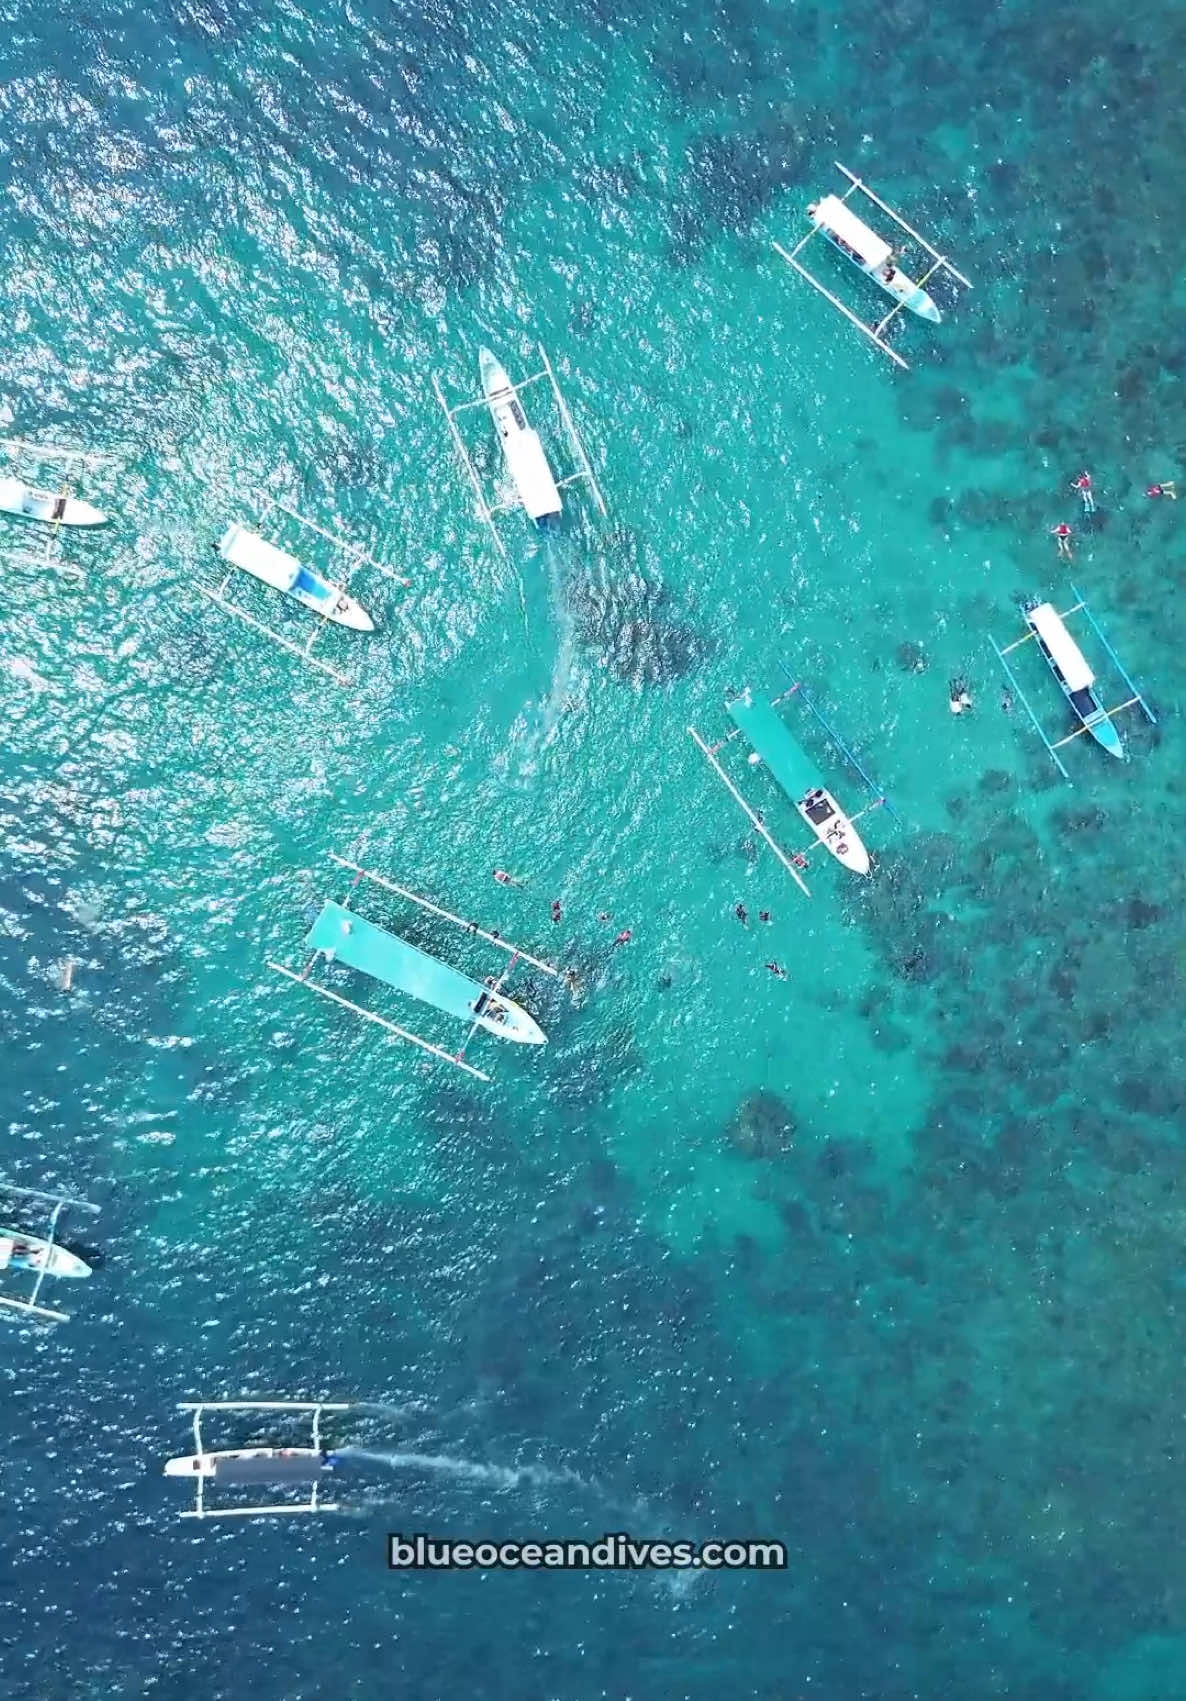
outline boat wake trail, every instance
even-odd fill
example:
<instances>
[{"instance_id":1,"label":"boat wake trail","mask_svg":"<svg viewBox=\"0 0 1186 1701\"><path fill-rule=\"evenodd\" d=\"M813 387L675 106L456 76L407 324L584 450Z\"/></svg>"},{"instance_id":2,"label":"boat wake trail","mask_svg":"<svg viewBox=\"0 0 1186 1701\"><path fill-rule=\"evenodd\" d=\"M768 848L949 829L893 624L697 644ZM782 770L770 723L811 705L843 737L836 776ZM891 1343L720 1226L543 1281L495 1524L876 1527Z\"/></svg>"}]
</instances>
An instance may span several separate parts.
<instances>
[{"instance_id":1,"label":"boat wake trail","mask_svg":"<svg viewBox=\"0 0 1186 1701\"><path fill-rule=\"evenodd\" d=\"M528 1487L574 1486L589 1490L596 1487L576 1472L566 1469L556 1470L534 1465L507 1467L486 1464L449 1455L424 1454L404 1451L382 1451L345 1446L336 1451L341 1459L377 1465L393 1470L433 1474L509 1490Z\"/></svg>"},{"instance_id":2,"label":"boat wake trail","mask_svg":"<svg viewBox=\"0 0 1186 1701\"><path fill-rule=\"evenodd\" d=\"M567 567L566 553L572 546L568 539L545 534L542 551L543 577L547 587L549 624L557 636L550 678L542 697L527 708L518 765L519 778L531 778L538 770L542 753L555 738L561 717L573 706L577 645L576 622L564 592Z\"/></svg>"}]
</instances>

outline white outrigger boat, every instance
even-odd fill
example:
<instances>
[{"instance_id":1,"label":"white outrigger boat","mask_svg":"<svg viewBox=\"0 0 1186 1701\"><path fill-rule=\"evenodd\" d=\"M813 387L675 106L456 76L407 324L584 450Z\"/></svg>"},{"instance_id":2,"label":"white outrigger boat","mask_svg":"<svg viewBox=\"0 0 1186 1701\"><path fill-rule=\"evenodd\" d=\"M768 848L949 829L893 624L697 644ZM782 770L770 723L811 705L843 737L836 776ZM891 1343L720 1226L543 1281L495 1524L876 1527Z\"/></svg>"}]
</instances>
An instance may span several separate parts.
<instances>
[{"instance_id":1,"label":"white outrigger boat","mask_svg":"<svg viewBox=\"0 0 1186 1701\"><path fill-rule=\"evenodd\" d=\"M1071 777L1058 751L1086 732L1113 758L1127 760L1127 752L1113 716L1136 705L1152 725L1158 719L1132 680L1096 620L1084 597L1071 585L1076 600L1071 608L1060 612L1049 602L1032 601L1023 609L1027 628L1025 635L1002 648L989 639L1011 687L1065 780ZM1027 699L1006 656L1035 639L1078 724L1074 731L1051 743ZM1099 698L1096 676L1080 646L1067 627L1066 620L1082 611L1131 695L1112 709L1105 708Z\"/></svg>"},{"instance_id":2,"label":"white outrigger boat","mask_svg":"<svg viewBox=\"0 0 1186 1701\"><path fill-rule=\"evenodd\" d=\"M69 1207L98 1214L100 1207L88 1201L68 1196L19 1187L0 1181L0 1191L11 1196L37 1200L52 1204L46 1236L35 1235L16 1228L0 1227L0 1273L23 1272L35 1276L33 1288L27 1300L0 1293L0 1307L55 1322L68 1321L68 1314L37 1303L45 1279L82 1279L92 1275L91 1267L81 1258L57 1242L57 1228L62 1213Z\"/></svg>"},{"instance_id":3,"label":"white outrigger boat","mask_svg":"<svg viewBox=\"0 0 1186 1701\"><path fill-rule=\"evenodd\" d=\"M332 862L354 874L352 893L365 878L510 955L503 974L480 982L350 909L348 902L326 902L303 943L313 952L300 973L272 960L267 967L479 1079L487 1082L490 1077L467 1061L464 1053L478 1030L521 1044L543 1045L547 1036L527 1010L503 992L504 984L516 965L522 961L555 977L562 971L472 922L468 922L397 883L330 852ZM310 978L319 957L356 971L470 1025L465 1041L454 1054Z\"/></svg>"},{"instance_id":4,"label":"white outrigger boat","mask_svg":"<svg viewBox=\"0 0 1186 1701\"><path fill-rule=\"evenodd\" d=\"M58 491L39 489L14 476L0 477L0 511L54 526L92 527L107 524L108 516L89 502L72 496L65 487Z\"/></svg>"},{"instance_id":5,"label":"white outrigger boat","mask_svg":"<svg viewBox=\"0 0 1186 1701\"><path fill-rule=\"evenodd\" d=\"M545 349L540 345L542 369L514 385L502 364L487 347L479 350L480 397L450 407L438 378L433 376L434 391L445 415L453 441L475 494L478 516L489 525L496 546L505 556L506 550L494 524L494 516L520 505L538 527L562 514L561 490L578 481L587 481L601 514L606 514L606 506L587 455ZM457 425L457 415L474 408L488 409L493 419L508 472L517 492L514 500L488 502L480 478ZM519 396L531 385L545 379L549 382L578 470L559 480L554 476L539 434L529 424Z\"/></svg>"},{"instance_id":6,"label":"white outrigger boat","mask_svg":"<svg viewBox=\"0 0 1186 1701\"><path fill-rule=\"evenodd\" d=\"M850 181L850 188L842 195L827 194L806 209L812 228L790 252L774 241L774 249L838 310L904 369L908 364L885 340L885 332L896 315L903 310L934 324L941 323L941 313L925 286L938 271L945 271L968 289L971 283L917 232L846 167L836 161L837 167ZM816 234L821 235L892 299L894 306L877 324L870 326L827 289L797 258ZM897 264L897 251L862 220L848 204L850 195L861 192L930 256L932 262L917 281Z\"/></svg>"},{"instance_id":7,"label":"white outrigger boat","mask_svg":"<svg viewBox=\"0 0 1186 1701\"><path fill-rule=\"evenodd\" d=\"M320 1425L322 1412L344 1412L353 1408L347 1403L279 1401L210 1401L181 1403L179 1409L193 1414L194 1453L169 1459L164 1466L165 1476L190 1480L195 1485L195 1507L179 1515L192 1518L260 1516L337 1510L337 1504L320 1499L320 1482L338 1464L338 1455L322 1447ZM208 1451L202 1438L201 1419L207 1410L283 1412L289 1414L311 1413L311 1443L308 1447L268 1446ZM207 1486L257 1487L274 1484L309 1488L308 1500L213 1508L207 1507L205 1497Z\"/></svg>"},{"instance_id":8,"label":"white outrigger boat","mask_svg":"<svg viewBox=\"0 0 1186 1701\"><path fill-rule=\"evenodd\" d=\"M360 603L341 586L304 565L295 557L242 524L235 522L230 525L216 546L222 559L266 585L287 595L307 609L329 621L359 632L372 632L375 628L374 621Z\"/></svg>"},{"instance_id":9,"label":"white outrigger boat","mask_svg":"<svg viewBox=\"0 0 1186 1701\"><path fill-rule=\"evenodd\" d=\"M0 513L31 521L50 528L44 546L33 558L40 565L56 561L60 548L60 534L63 528L96 528L108 523L109 516L95 505L73 494L69 484L73 472L110 461L110 455L21 439L2 439L0 450L10 457L13 466L0 479ZM41 481L46 476L42 469L51 466L59 467L57 489L46 488ZM19 476L22 459L31 477Z\"/></svg>"},{"instance_id":10,"label":"white outrigger boat","mask_svg":"<svg viewBox=\"0 0 1186 1701\"><path fill-rule=\"evenodd\" d=\"M344 686L352 683L349 677L310 653L327 625L334 625L367 634L376 628L373 618L348 588L352 575L365 565L384 573L388 571L357 547L325 529L275 497L264 497L254 524L259 527L275 511L346 555L347 571L338 579L314 570L251 526L239 522L231 523L213 548L230 570L217 586L198 584L199 592L237 619ZM306 643L298 644L243 609L227 594L237 569L321 617ZM398 583L406 587L410 581L387 572Z\"/></svg>"},{"instance_id":11,"label":"white outrigger boat","mask_svg":"<svg viewBox=\"0 0 1186 1701\"><path fill-rule=\"evenodd\" d=\"M808 866L803 851L788 854L768 830L761 814L751 807L721 763L718 753L740 735L751 745L750 766L764 766L812 833L815 843L851 872L867 877L871 869L871 857L855 823L872 809L890 806L847 745L829 724L798 681L774 701L756 700L748 687L725 704L734 729L710 746L693 726L687 731L742 810L805 894L811 895L800 871ZM859 774L872 800L851 816L845 811L822 779L816 766L775 711L779 704L796 694L826 731L828 736Z\"/></svg>"}]
</instances>

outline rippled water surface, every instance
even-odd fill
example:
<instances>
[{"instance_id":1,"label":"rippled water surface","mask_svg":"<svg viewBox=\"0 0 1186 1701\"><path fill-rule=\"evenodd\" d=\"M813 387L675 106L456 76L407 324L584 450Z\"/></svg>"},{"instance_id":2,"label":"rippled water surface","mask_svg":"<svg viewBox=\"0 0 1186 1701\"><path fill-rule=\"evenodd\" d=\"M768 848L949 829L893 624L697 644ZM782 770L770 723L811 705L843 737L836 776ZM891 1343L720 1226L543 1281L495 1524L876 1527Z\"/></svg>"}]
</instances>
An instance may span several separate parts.
<instances>
[{"instance_id":1,"label":"rippled water surface","mask_svg":"<svg viewBox=\"0 0 1186 1701\"><path fill-rule=\"evenodd\" d=\"M1182 922L1180 511L1143 487L1185 473L1180 205L1182 17L1170 8L745 3L566 8L201 3L71 10L8 4L0 52L0 422L9 433L108 453L81 483L114 523L59 543L3 522L0 970L6 1032L0 1172L103 1204L67 1232L99 1266L57 1331L5 1330L3 1694L20 1701L107 1697L695 1698L1171 1700L1183 1693L1186 1568L1181 1562ZM516 984L550 1035L542 1053L475 1041L482 1085L283 981L320 900L346 888L329 850L357 858L579 974L578 995L530 970ZM878 871L867 886L813 860L805 901L710 776L685 729L721 733L728 688L781 689L804 678L897 804L867 819ZM350 1444L337 1519L192 1525L159 1468L189 1437L178 1400L259 1394L366 1400L331 1437ZM940 329L902 327L908 374L880 359L776 258L840 158L866 174L975 281ZM549 351L608 500L606 519L577 484L554 534L502 517L503 557L479 521L431 386L472 395L483 343L523 376ZM1023 595L1073 599L1047 530L1076 525L1074 576L1160 717L1126 720L1127 766L1074 743L1065 788L998 680L986 636L1013 637ZM214 538L264 493L296 506L373 558L354 583L380 630L317 640L344 689L200 599ZM790 1550L779 1575L388 1575L385 1531L479 1536L774 1536ZM483 975L498 959L378 890L366 912ZM451 1026L331 970L326 982L452 1047ZM563 473L576 467L544 385L526 403ZM799 842L788 808L740 761L735 770L782 840ZM246 581L241 606L301 642L310 628ZM482 477L502 477L487 419L459 416ZM1054 684L1023 651L1025 691L1062 733ZM809 720L797 728L854 808L859 791ZM1088 464L1102 511L1087 532L1067 483ZM952 676L970 681L973 714L948 715Z\"/></svg>"}]
</instances>

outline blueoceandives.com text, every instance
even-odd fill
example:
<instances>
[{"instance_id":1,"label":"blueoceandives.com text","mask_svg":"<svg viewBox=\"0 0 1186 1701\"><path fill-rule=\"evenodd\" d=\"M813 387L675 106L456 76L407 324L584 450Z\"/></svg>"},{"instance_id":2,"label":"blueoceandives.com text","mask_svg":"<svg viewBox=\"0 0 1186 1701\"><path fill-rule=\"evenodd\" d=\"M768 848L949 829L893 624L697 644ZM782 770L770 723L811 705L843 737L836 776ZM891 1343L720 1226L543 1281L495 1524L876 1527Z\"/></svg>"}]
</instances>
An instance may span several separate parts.
<instances>
[{"instance_id":1,"label":"blueoceandives.com text","mask_svg":"<svg viewBox=\"0 0 1186 1701\"><path fill-rule=\"evenodd\" d=\"M677 1569L786 1569L786 1544L772 1540L688 1541L657 1541L634 1538L624 1533L606 1534L596 1542L564 1540L460 1540L419 1533L407 1536L399 1532L388 1535L388 1567L393 1570L510 1569L618 1570Z\"/></svg>"}]
</instances>

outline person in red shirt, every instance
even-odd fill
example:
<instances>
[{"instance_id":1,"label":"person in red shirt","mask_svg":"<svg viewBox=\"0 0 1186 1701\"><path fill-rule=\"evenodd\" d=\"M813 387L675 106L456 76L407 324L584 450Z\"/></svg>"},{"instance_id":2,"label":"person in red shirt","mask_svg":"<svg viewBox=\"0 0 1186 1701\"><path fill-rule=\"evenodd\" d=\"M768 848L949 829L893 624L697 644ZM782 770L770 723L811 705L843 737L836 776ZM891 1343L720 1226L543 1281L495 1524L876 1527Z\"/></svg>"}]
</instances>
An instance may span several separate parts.
<instances>
[{"instance_id":1,"label":"person in red shirt","mask_svg":"<svg viewBox=\"0 0 1186 1701\"><path fill-rule=\"evenodd\" d=\"M1070 540L1072 535L1072 529L1065 523L1061 523L1050 532L1057 540L1058 553L1061 558L1070 559L1072 553Z\"/></svg>"},{"instance_id":2,"label":"person in red shirt","mask_svg":"<svg viewBox=\"0 0 1186 1701\"><path fill-rule=\"evenodd\" d=\"M1084 470L1076 480L1072 481L1071 488L1080 492L1084 511L1087 515L1095 512L1095 502L1093 492L1091 474Z\"/></svg>"},{"instance_id":3,"label":"person in red shirt","mask_svg":"<svg viewBox=\"0 0 1186 1701\"><path fill-rule=\"evenodd\" d=\"M1151 498L1166 497L1172 500L1176 500L1176 485L1174 481L1167 481L1153 484L1146 488L1146 495Z\"/></svg>"}]
</instances>

